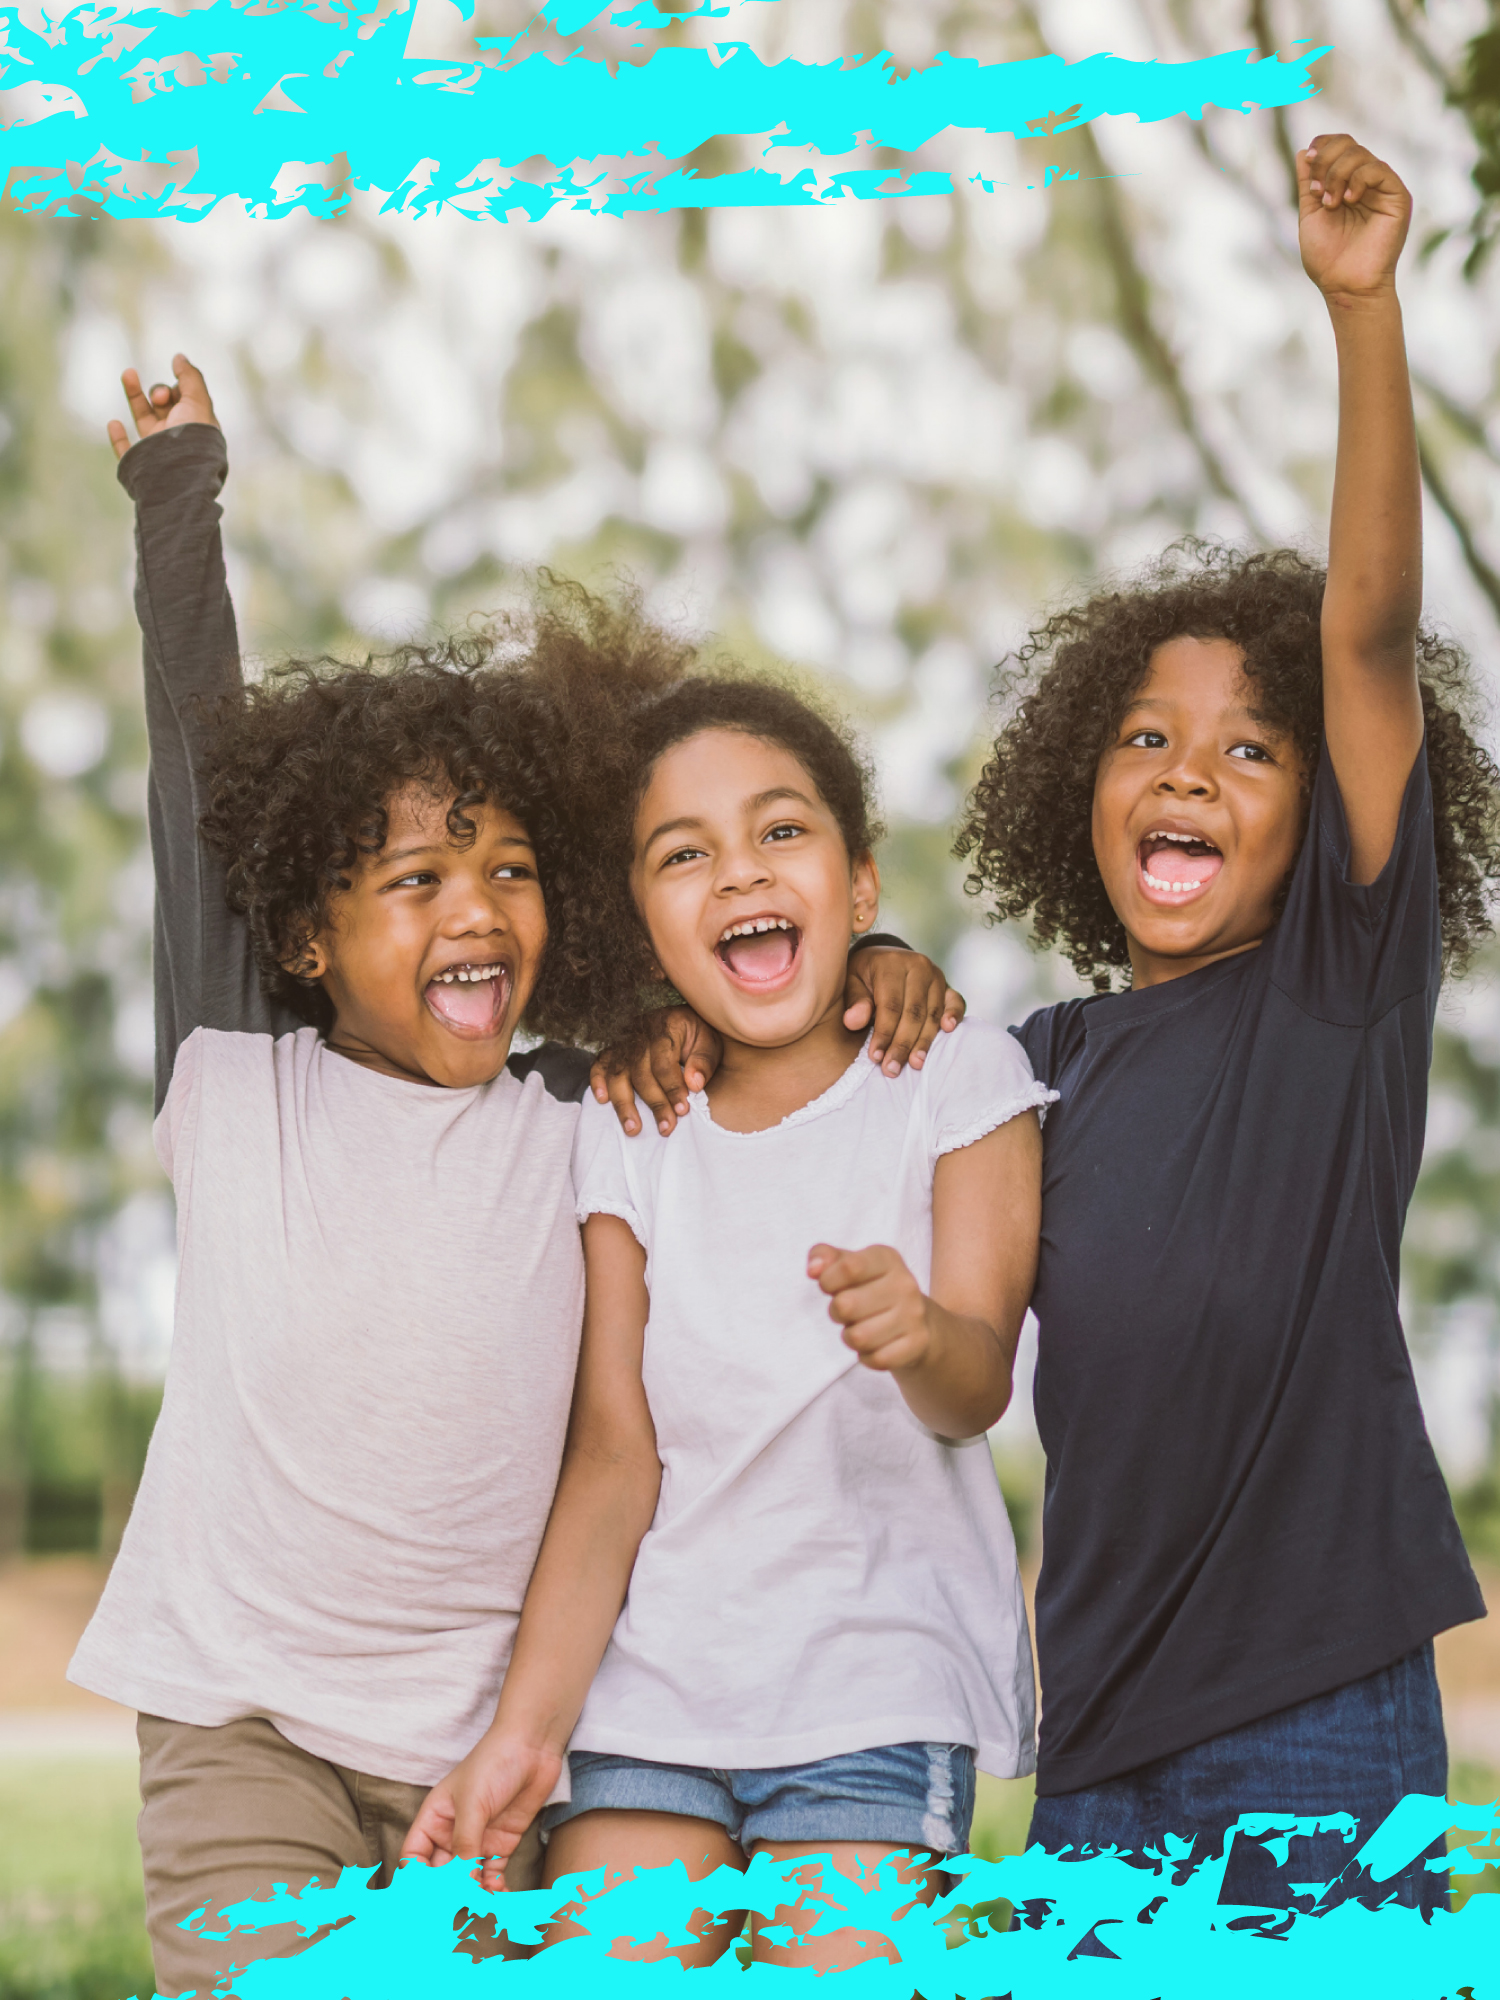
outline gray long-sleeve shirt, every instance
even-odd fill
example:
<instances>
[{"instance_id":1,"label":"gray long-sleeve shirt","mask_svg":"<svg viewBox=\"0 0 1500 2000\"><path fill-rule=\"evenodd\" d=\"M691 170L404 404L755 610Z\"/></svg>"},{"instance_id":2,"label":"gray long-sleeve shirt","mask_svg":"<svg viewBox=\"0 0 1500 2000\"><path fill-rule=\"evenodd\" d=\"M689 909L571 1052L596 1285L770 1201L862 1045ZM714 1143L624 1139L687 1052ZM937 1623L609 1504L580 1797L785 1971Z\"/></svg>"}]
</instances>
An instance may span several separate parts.
<instances>
[{"instance_id":1,"label":"gray long-sleeve shirt","mask_svg":"<svg viewBox=\"0 0 1500 2000\"><path fill-rule=\"evenodd\" d=\"M156 885L154 952L157 1110L165 1100L178 1050L196 1027L280 1036L306 1025L296 1014L264 993L246 922L226 902L224 863L197 834L204 802L200 749L214 698L240 687L240 645L223 562L218 496L228 470L225 440L216 426L194 423L160 431L134 445L119 463L118 479L136 505L137 613L143 634L145 703L150 759L148 815ZM508 1067L519 1079L538 1069L551 1096L579 1102L587 1086L589 1058L579 1051L550 1044L511 1058Z\"/></svg>"}]
</instances>

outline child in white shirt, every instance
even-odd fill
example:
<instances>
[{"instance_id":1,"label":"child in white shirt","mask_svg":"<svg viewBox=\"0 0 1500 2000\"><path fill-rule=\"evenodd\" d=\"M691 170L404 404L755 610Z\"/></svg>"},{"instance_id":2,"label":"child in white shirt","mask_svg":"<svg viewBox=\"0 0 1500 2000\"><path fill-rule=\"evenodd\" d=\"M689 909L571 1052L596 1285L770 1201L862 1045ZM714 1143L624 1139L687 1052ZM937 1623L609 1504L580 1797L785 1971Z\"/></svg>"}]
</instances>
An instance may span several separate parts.
<instances>
[{"instance_id":1,"label":"child in white shirt","mask_svg":"<svg viewBox=\"0 0 1500 2000\"><path fill-rule=\"evenodd\" d=\"M975 1764L1006 1778L1032 1769L1032 1663L1014 1547L984 1434L1003 1412L1035 1263L1040 1201L1039 1107L1047 1100L1013 1037L963 1025L897 1081L882 1084L841 1016L841 969L850 938L873 924L879 891L864 773L840 733L793 694L768 683L703 679L666 689L616 728L618 870L598 909L598 949L618 965L622 993L653 963L720 1036L722 1064L675 1136L628 1139L600 1107L585 1104L574 1166L589 1283L579 1378L561 1480L493 1728L418 1813L405 1851L429 1860L480 1853L489 1885L570 1758L572 1800L549 1806L549 1877L599 1866L627 1870L680 1858L696 1873L765 1848L778 1857L829 1850L846 1869L899 1848L951 1855L967 1846ZM698 1959L717 1956L730 1932L705 1930Z\"/></svg>"}]
</instances>

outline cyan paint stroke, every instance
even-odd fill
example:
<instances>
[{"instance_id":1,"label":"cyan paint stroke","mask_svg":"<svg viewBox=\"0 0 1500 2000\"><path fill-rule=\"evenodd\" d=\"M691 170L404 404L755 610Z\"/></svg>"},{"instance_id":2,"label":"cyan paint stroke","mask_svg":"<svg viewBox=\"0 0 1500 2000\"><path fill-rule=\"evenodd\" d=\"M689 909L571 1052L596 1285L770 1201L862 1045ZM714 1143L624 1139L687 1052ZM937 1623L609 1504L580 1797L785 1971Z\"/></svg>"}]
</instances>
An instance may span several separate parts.
<instances>
[{"instance_id":1,"label":"cyan paint stroke","mask_svg":"<svg viewBox=\"0 0 1500 2000\"><path fill-rule=\"evenodd\" d=\"M1303 1911L1264 1910L1219 1903L1225 1860L1191 1866L1189 1842L1168 1839L1144 1867L1109 1852L1080 1859L1034 1852L993 1862L956 1860L960 1884L930 1909L915 1905L893 1862L868 1889L808 1861L777 1864L758 1855L745 1875L723 1869L695 1884L679 1866L651 1872L603 1892L601 1873L566 1878L552 1890L489 1896L473 1881L472 1863L403 1868L388 1891L372 1893L367 1872L349 1869L334 1886L235 1905L207 1930L216 1937L239 1931L248 1955L258 1931L290 1923L321 1940L296 1957L252 1960L234 1983L241 2000L400 2000L501 1991L522 2000L642 2000L681 1976L676 1951L689 1944L705 1913L750 1908L764 1919L763 1936L792 1961L799 1937L835 1938L841 1963L834 2000L956 2000L1008 1994L1011 2000L1266 2000L1358 1991L1362 2000L1434 2000L1464 1992L1489 2000L1500 1990L1500 1895L1477 1893L1455 1914L1346 1902L1316 1913L1320 1884L1309 1885ZM1460 1838L1446 1865L1464 1874L1482 1870L1500 1842L1500 1805L1473 1807L1410 1796L1345 1866L1377 1889L1444 1833ZM692 1970L690 1993L805 1992L810 1974L793 1963L745 1962L742 1942L712 1967ZM1238 1823L1285 1854L1288 1839L1332 1822L1261 1814ZM581 1931L531 1958L516 1955L562 1910ZM1002 1898L1021 1915L1018 1929L1003 1926Z\"/></svg>"},{"instance_id":2,"label":"cyan paint stroke","mask_svg":"<svg viewBox=\"0 0 1500 2000\"><path fill-rule=\"evenodd\" d=\"M477 37L474 62L407 57L409 0L378 0L370 13L334 0L174 0L171 9L124 0L20 0L0 8L0 146L7 206L46 213L195 216L235 193L260 214L341 207L353 189L378 189L395 206L420 211L445 201L480 215L535 217L559 206L614 212L734 203L792 204L948 189L947 173L851 164L850 154L909 156L949 129L1016 134L1065 131L1104 115L1155 121L1220 106L1245 111L1295 103L1316 92L1310 68L1326 50L1300 43L1287 61L1240 49L1181 63L1134 62L1104 52L1069 65L1056 55L993 65L946 55L903 77L884 54L848 64L762 60L747 43L727 38L704 48L663 44L672 21L641 3L600 9L583 0L554 0L540 14L548 33L570 33L591 22L634 33L629 60L597 60L573 43L541 49L526 37ZM751 139L764 164L718 178L695 171L691 156L719 134ZM703 4L704 21L743 10Z\"/></svg>"}]
</instances>

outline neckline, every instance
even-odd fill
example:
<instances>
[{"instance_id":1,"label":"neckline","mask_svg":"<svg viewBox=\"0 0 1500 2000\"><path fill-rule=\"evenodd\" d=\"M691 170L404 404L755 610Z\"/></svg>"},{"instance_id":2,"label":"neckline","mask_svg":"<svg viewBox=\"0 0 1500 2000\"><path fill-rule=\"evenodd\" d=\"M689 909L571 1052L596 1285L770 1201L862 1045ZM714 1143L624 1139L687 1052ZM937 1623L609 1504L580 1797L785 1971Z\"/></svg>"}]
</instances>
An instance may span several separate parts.
<instances>
[{"instance_id":1,"label":"neckline","mask_svg":"<svg viewBox=\"0 0 1500 2000\"><path fill-rule=\"evenodd\" d=\"M1205 988L1236 974L1249 962L1259 959L1266 950L1265 940L1254 949L1233 954L1171 980L1163 981L1144 988L1130 988L1118 993L1099 995L1085 1002L1084 1017L1099 1026L1122 1024L1188 1004Z\"/></svg>"},{"instance_id":2,"label":"neckline","mask_svg":"<svg viewBox=\"0 0 1500 2000\"><path fill-rule=\"evenodd\" d=\"M867 1034L849 1065L822 1094L788 1114L776 1124L751 1132L737 1132L723 1126L714 1119L706 1090L689 1093L689 1115L701 1125L728 1140L749 1141L767 1138L843 1108L865 1084L867 1076L879 1069L868 1057L871 1035Z\"/></svg>"},{"instance_id":3,"label":"neckline","mask_svg":"<svg viewBox=\"0 0 1500 2000\"><path fill-rule=\"evenodd\" d=\"M486 1082L454 1087L419 1082L414 1078L398 1077L353 1060L332 1047L317 1030L313 1029L322 1058L338 1067L334 1073L356 1072L361 1078L371 1080L381 1088L402 1094L414 1103L429 1098L449 1105L463 1101L490 1089L504 1078L513 1076L506 1063L495 1076Z\"/></svg>"}]
</instances>

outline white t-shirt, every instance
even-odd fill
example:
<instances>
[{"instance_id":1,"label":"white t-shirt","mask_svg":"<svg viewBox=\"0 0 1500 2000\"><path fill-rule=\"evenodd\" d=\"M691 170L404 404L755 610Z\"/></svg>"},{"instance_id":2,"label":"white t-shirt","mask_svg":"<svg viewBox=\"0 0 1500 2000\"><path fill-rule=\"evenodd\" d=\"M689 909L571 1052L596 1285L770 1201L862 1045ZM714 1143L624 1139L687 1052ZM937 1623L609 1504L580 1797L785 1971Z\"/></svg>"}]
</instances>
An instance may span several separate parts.
<instances>
[{"instance_id":1,"label":"white t-shirt","mask_svg":"<svg viewBox=\"0 0 1500 2000\"><path fill-rule=\"evenodd\" d=\"M549 1096L538 1074L465 1089L435 1088L376 1074L330 1051L312 1029L281 1037L197 1030L181 1048L155 1138L177 1194L180 1262L174 1339L163 1406L128 1529L101 1602L68 1671L71 1680L136 1709L203 1726L259 1714L308 1752L380 1777L432 1784L469 1750L489 1723L556 1483L571 1396L582 1310L582 1259L569 1176L578 1107Z\"/></svg>"},{"instance_id":2,"label":"white t-shirt","mask_svg":"<svg viewBox=\"0 0 1500 2000\"><path fill-rule=\"evenodd\" d=\"M1013 1540L986 1438L943 1442L913 1417L892 1378L859 1366L804 1266L813 1244L895 1246L925 1289L930 1277L935 1162L1048 1097L1010 1034L969 1023L936 1041L923 1069L887 1079L863 1052L824 1095L767 1131L739 1135L717 1126L702 1092L674 1134L624 1137L611 1110L585 1102L574 1157L579 1212L622 1216L646 1250L650 1306L642 1367L664 1473L658 1508L634 1565L628 1596L570 1747L711 1768L771 1768L909 1740L969 1743L986 1771L1009 1778L1034 1768L1034 1693L1029 1638Z\"/></svg>"}]
</instances>

